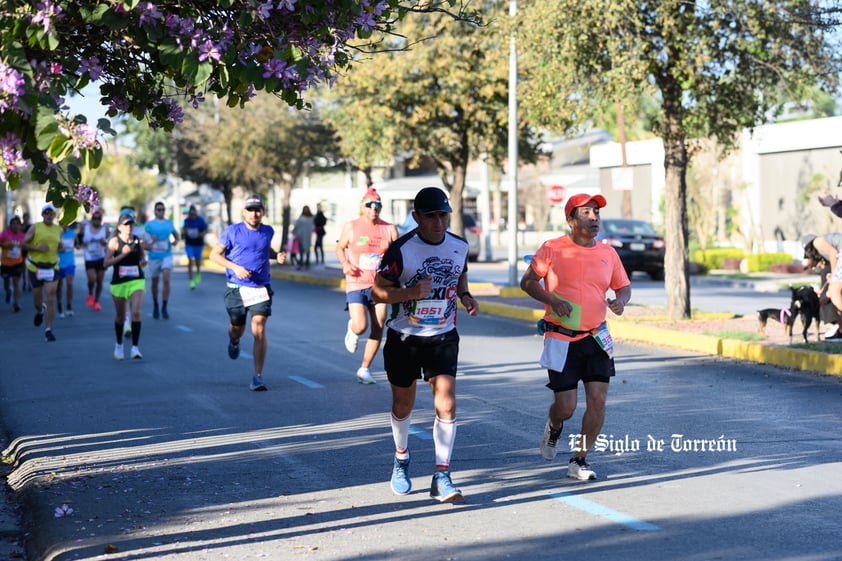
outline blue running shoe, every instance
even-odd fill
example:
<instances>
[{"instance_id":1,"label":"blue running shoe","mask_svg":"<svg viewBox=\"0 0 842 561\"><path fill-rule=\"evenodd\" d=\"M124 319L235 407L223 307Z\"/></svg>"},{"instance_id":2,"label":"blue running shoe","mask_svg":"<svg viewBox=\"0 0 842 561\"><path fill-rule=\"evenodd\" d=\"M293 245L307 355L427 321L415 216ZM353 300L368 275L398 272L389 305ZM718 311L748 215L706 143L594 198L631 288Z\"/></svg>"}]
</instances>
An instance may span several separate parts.
<instances>
[{"instance_id":1,"label":"blue running shoe","mask_svg":"<svg viewBox=\"0 0 842 561\"><path fill-rule=\"evenodd\" d=\"M255 391L267 391L267 388L263 381L261 376L253 376L252 381L250 385L250 390Z\"/></svg>"},{"instance_id":2,"label":"blue running shoe","mask_svg":"<svg viewBox=\"0 0 842 561\"><path fill-rule=\"evenodd\" d=\"M239 357L240 351L238 342L236 343L229 339L228 349L228 353L229 357L233 360L237 359Z\"/></svg>"},{"instance_id":3,"label":"blue running shoe","mask_svg":"<svg viewBox=\"0 0 842 561\"><path fill-rule=\"evenodd\" d=\"M461 491L454 486L451 479L449 470L436 471L432 478L430 492L430 496L440 502L449 502L463 499Z\"/></svg>"},{"instance_id":4,"label":"blue running shoe","mask_svg":"<svg viewBox=\"0 0 842 561\"><path fill-rule=\"evenodd\" d=\"M410 462L409 458L402 460L395 457L390 483L393 492L397 495L405 495L410 493L412 485L408 474L408 470Z\"/></svg>"}]
</instances>

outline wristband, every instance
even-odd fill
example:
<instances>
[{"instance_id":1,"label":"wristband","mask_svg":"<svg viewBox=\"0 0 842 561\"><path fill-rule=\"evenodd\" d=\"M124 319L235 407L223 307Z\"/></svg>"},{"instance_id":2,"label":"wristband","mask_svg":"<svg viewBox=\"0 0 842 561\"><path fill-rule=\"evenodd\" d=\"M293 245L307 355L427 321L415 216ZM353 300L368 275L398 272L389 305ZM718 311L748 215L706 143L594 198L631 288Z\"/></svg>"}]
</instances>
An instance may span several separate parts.
<instances>
[{"instance_id":1,"label":"wristband","mask_svg":"<svg viewBox=\"0 0 842 561\"><path fill-rule=\"evenodd\" d=\"M465 296L469 296L473 298L472 294L468 291L465 291L459 295L459 300L461 301Z\"/></svg>"}]
</instances>

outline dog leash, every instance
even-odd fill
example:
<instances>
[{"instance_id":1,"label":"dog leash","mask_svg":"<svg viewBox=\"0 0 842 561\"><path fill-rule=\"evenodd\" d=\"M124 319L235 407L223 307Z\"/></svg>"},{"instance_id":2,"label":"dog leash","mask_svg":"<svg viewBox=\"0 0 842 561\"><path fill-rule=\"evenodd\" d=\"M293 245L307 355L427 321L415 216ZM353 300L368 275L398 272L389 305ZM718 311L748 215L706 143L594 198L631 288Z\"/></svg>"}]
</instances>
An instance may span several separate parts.
<instances>
[{"instance_id":1,"label":"dog leash","mask_svg":"<svg viewBox=\"0 0 842 561\"><path fill-rule=\"evenodd\" d=\"M785 318L787 316L791 316L791 310L786 308L782 308L780 311L780 316L779 320L781 324L785 324L786 323Z\"/></svg>"}]
</instances>

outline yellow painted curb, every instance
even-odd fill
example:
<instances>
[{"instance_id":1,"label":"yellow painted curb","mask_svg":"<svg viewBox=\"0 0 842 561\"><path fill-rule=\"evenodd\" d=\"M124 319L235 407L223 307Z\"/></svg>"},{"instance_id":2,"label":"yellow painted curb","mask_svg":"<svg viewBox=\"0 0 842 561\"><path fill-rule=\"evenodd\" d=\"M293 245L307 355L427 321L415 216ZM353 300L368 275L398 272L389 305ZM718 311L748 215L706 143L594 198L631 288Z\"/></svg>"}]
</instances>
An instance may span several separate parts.
<instances>
[{"instance_id":1,"label":"yellow painted curb","mask_svg":"<svg viewBox=\"0 0 842 561\"><path fill-rule=\"evenodd\" d=\"M336 277L316 277L312 275L295 271L276 270L272 270L271 274L272 278L277 279L310 284L344 289L345 285L345 279Z\"/></svg>"},{"instance_id":2,"label":"yellow painted curb","mask_svg":"<svg viewBox=\"0 0 842 561\"><path fill-rule=\"evenodd\" d=\"M507 287L500 287L499 292L499 296L506 298L515 298L530 297L519 287Z\"/></svg>"},{"instance_id":3,"label":"yellow painted curb","mask_svg":"<svg viewBox=\"0 0 842 561\"><path fill-rule=\"evenodd\" d=\"M480 313L486 313L519 319L527 321L536 322L544 316L544 309L531 309L494 302L479 301Z\"/></svg>"}]
</instances>

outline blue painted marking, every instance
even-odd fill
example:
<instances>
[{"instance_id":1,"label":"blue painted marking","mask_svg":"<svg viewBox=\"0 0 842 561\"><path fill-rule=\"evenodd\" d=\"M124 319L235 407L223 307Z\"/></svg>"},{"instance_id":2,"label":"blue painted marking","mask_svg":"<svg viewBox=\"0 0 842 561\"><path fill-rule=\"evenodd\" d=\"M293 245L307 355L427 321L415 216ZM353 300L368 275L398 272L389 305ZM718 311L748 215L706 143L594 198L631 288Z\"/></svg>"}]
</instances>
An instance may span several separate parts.
<instances>
[{"instance_id":1,"label":"blue painted marking","mask_svg":"<svg viewBox=\"0 0 842 561\"><path fill-rule=\"evenodd\" d=\"M324 388L323 385L303 377L297 376L289 376L290 379L295 381L310 388L315 389Z\"/></svg>"},{"instance_id":2,"label":"blue painted marking","mask_svg":"<svg viewBox=\"0 0 842 561\"><path fill-rule=\"evenodd\" d=\"M178 329L185 332L193 332L193 329L188 326L179 324L175 326Z\"/></svg>"},{"instance_id":3,"label":"blue painted marking","mask_svg":"<svg viewBox=\"0 0 842 561\"><path fill-rule=\"evenodd\" d=\"M245 359L251 360L253 357L254 356L249 353L241 351L240 357L244 358Z\"/></svg>"},{"instance_id":4,"label":"blue painted marking","mask_svg":"<svg viewBox=\"0 0 842 561\"><path fill-rule=\"evenodd\" d=\"M571 493L554 493L549 495L578 509L639 531L657 531L661 529L659 526L643 521L621 512L614 510Z\"/></svg>"},{"instance_id":5,"label":"blue painted marking","mask_svg":"<svg viewBox=\"0 0 842 561\"><path fill-rule=\"evenodd\" d=\"M409 433L413 435L422 440L433 440L433 436L431 432L420 429L410 425Z\"/></svg>"}]
</instances>

